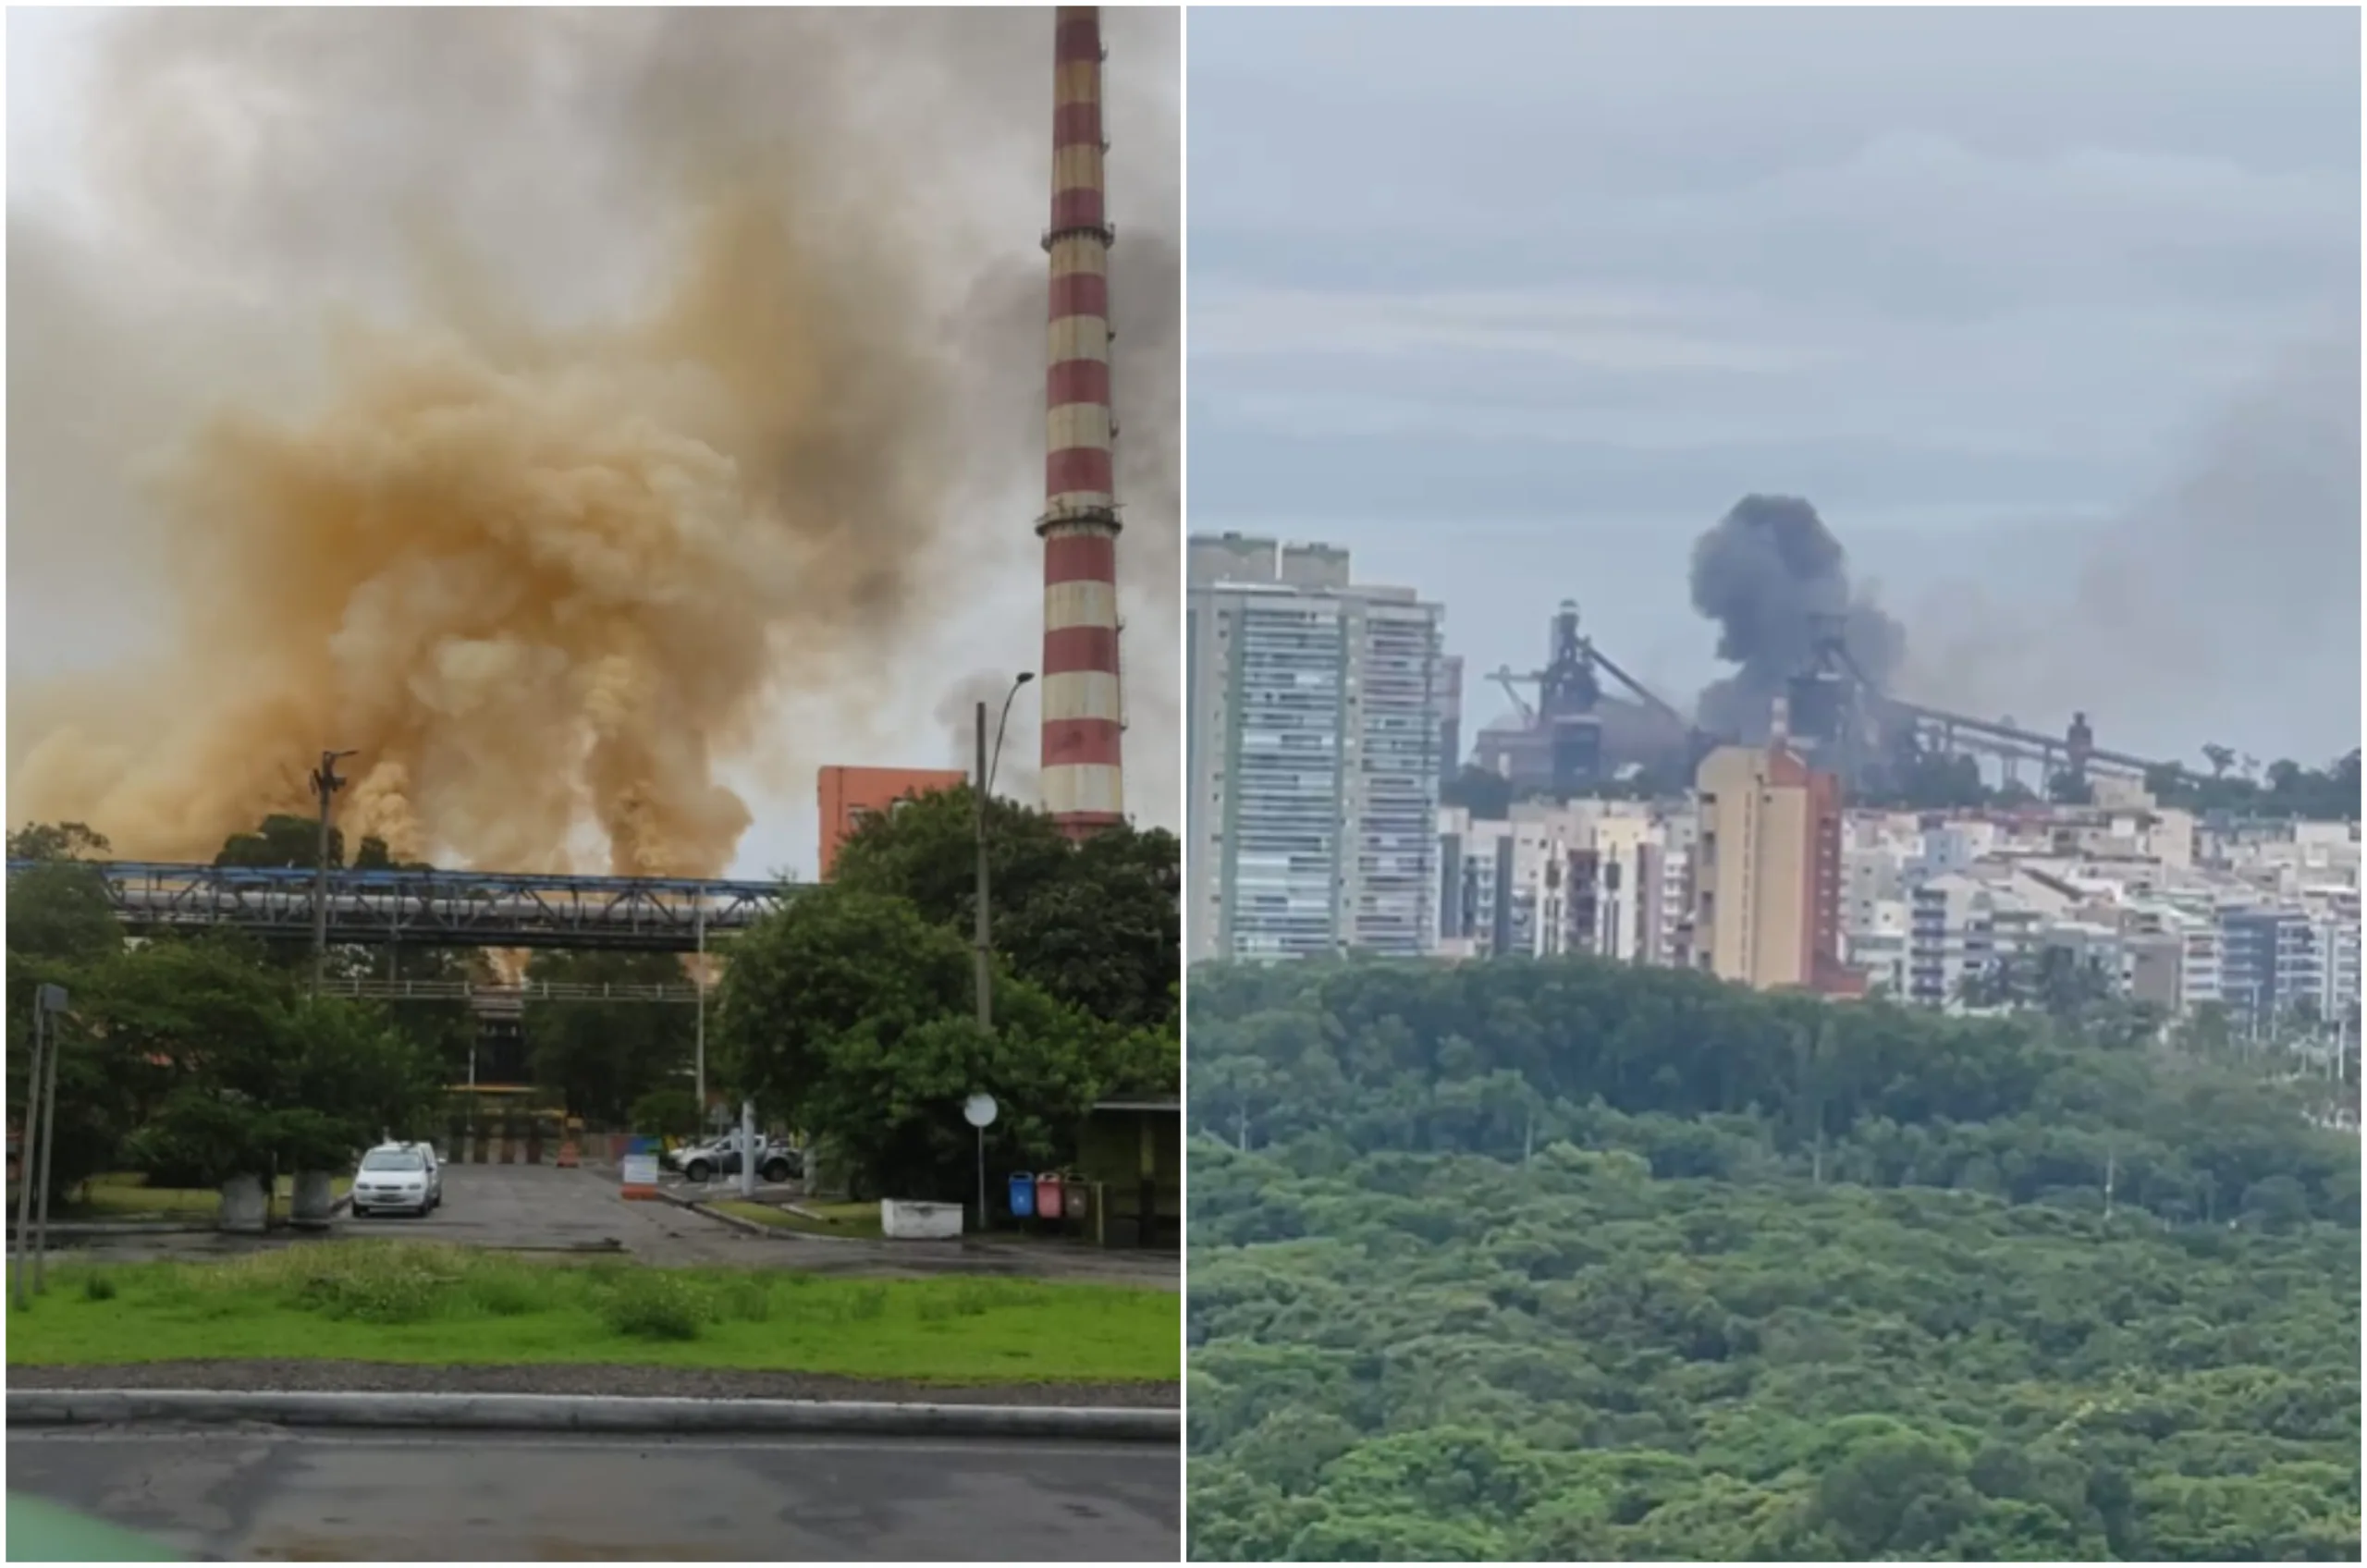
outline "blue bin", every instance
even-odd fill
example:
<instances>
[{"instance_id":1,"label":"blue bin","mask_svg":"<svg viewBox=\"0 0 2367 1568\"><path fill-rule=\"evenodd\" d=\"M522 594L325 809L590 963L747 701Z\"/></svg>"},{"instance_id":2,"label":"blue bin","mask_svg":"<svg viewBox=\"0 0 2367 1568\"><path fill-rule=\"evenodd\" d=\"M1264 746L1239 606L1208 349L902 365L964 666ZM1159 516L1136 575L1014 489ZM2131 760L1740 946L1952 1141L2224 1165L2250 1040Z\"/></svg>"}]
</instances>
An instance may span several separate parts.
<instances>
[{"instance_id":1,"label":"blue bin","mask_svg":"<svg viewBox=\"0 0 2367 1568\"><path fill-rule=\"evenodd\" d=\"M1027 1219L1033 1216L1035 1209L1035 1177L1032 1172L1013 1172L1010 1177L1008 1188L1010 1211L1014 1219Z\"/></svg>"}]
</instances>

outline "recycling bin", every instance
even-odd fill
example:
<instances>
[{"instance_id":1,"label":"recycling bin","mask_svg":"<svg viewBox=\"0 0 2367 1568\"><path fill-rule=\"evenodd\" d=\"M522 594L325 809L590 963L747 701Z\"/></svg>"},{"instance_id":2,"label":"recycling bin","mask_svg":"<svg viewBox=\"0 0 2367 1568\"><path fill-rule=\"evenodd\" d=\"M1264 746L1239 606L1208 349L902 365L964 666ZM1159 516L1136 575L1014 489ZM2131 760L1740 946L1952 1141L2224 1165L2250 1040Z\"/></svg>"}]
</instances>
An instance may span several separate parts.
<instances>
[{"instance_id":1,"label":"recycling bin","mask_svg":"<svg viewBox=\"0 0 2367 1568\"><path fill-rule=\"evenodd\" d=\"M1011 1214L1014 1219L1026 1219L1035 1214L1036 1179L1031 1172L1013 1172L1009 1178L1008 1199Z\"/></svg>"},{"instance_id":2,"label":"recycling bin","mask_svg":"<svg viewBox=\"0 0 2367 1568\"><path fill-rule=\"evenodd\" d=\"M1091 1211L1091 1186L1074 1173L1071 1172L1063 1175L1061 1186L1063 1209L1066 1218L1081 1220L1089 1218Z\"/></svg>"},{"instance_id":3,"label":"recycling bin","mask_svg":"<svg viewBox=\"0 0 2367 1568\"><path fill-rule=\"evenodd\" d=\"M1058 1220L1062 1217L1063 1185L1061 1175L1057 1172L1047 1171L1037 1175L1035 1193L1036 1212L1046 1219Z\"/></svg>"}]
</instances>

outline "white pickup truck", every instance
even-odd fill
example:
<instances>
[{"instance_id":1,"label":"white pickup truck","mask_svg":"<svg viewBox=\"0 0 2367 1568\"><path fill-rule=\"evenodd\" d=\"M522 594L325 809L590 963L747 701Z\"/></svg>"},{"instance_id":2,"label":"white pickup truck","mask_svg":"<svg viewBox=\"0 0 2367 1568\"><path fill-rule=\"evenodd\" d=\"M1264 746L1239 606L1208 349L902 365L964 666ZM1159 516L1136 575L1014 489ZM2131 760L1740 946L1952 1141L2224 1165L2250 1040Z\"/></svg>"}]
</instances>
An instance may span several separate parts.
<instances>
[{"instance_id":1,"label":"white pickup truck","mask_svg":"<svg viewBox=\"0 0 2367 1568\"><path fill-rule=\"evenodd\" d=\"M668 1154L666 1161L693 1182L703 1184L719 1176L736 1177L742 1170L742 1151L740 1136L734 1134L703 1144L687 1145ZM757 1175L767 1183L785 1183L802 1175L803 1165L802 1152L776 1139L762 1139L756 1164Z\"/></svg>"}]
</instances>

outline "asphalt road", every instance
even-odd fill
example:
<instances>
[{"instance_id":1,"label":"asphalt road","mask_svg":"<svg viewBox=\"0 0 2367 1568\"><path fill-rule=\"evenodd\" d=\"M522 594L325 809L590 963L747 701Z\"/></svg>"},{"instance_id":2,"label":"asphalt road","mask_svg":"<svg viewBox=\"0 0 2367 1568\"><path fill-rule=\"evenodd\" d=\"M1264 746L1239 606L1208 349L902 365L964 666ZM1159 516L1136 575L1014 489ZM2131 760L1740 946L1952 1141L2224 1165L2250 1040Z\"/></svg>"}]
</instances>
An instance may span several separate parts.
<instances>
[{"instance_id":1,"label":"asphalt road","mask_svg":"<svg viewBox=\"0 0 2367 1568\"><path fill-rule=\"evenodd\" d=\"M158 1429L10 1433L6 1444L8 1486L145 1533L170 1548L232 1560L1170 1561L1180 1558L1180 1452L1168 1447L872 1440L628 1440L495 1434L296 1435L276 1428Z\"/></svg>"}]
</instances>

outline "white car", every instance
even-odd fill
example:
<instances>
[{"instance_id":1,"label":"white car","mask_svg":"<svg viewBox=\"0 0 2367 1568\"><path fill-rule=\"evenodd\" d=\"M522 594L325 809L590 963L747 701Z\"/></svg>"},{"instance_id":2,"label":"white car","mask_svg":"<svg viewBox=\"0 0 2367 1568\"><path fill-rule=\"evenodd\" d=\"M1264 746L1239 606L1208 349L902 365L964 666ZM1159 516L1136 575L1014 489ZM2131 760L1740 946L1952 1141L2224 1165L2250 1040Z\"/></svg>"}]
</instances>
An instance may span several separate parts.
<instances>
[{"instance_id":1,"label":"white car","mask_svg":"<svg viewBox=\"0 0 2367 1568\"><path fill-rule=\"evenodd\" d=\"M440 1204L440 1171L431 1150L421 1145L387 1143L369 1151L361 1161L351 1190L351 1209L357 1219L375 1214L396 1212L424 1216Z\"/></svg>"}]
</instances>

